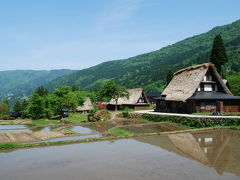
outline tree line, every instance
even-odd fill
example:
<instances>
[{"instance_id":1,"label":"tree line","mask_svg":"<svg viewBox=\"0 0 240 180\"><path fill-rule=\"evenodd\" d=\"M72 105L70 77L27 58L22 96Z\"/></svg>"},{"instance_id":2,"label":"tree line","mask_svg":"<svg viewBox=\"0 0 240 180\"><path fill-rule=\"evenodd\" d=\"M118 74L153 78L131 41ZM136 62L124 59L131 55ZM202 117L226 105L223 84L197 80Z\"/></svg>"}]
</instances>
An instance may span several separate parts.
<instances>
[{"instance_id":1,"label":"tree line","mask_svg":"<svg viewBox=\"0 0 240 180\"><path fill-rule=\"evenodd\" d=\"M21 102L17 101L14 106L13 111L21 114L21 118L41 119L42 118L51 118L58 115L61 115L63 109L67 109L74 112L78 106L82 106L85 100L88 96L94 105L97 101L110 101L111 98L114 98L117 103L118 98L123 97L128 97L128 91L124 86L120 86L116 84L114 80L108 80L102 84L101 88L95 90L90 92L84 91L75 85L71 87L69 86L64 86L57 88L51 93L43 86L38 87L35 91L33 91L31 96L27 99L25 99ZM0 114L4 111L4 115L8 115L10 111L9 105L7 105L7 101L0 103Z\"/></svg>"}]
</instances>

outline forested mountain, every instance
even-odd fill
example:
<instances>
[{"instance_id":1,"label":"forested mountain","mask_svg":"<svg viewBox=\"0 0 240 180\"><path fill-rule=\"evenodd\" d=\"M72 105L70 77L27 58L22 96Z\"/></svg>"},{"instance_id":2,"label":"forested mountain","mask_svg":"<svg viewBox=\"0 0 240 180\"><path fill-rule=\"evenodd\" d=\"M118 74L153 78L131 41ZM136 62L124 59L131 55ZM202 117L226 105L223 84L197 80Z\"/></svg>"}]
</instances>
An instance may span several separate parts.
<instances>
[{"instance_id":1,"label":"forested mountain","mask_svg":"<svg viewBox=\"0 0 240 180\"><path fill-rule=\"evenodd\" d=\"M73 73L74 72L76 71L72 70L69 70L64 69L60 70L53 70L49 71L43 70L18 70L4 71L0 71L0 99L22 97L25 95L30 95L32 91L33 90L37 88L38 86L43 85L56 78Z\"/></svg>"},{"instance_id":2,"label":"forested mountain","mask_svg":"<svg viewBox=\"0 0 240 180\"><path fill-rule=\"evenodd\" d=\"M240 70L240 19L232 24L216 27L206 33L201 34L184 40L156 51L140 55L123 60L116 60L102 63L93 67L81 70L66 76L61 77L54 80L47 84L48 89L52 90L56 87L64 85L76 85L85 90L97 88L102 84L102 82L110 78L115 79L116 82L129 88L143 87L147 92L162 91L166 83L165 79L168 71L169 70L175 71L184 67L201 63L207 62L209 61L210 53L214 37L218 34L222 36L227 52L230 61L223 67L225 75L232 74Z\"/></svg>"}]
</instances>

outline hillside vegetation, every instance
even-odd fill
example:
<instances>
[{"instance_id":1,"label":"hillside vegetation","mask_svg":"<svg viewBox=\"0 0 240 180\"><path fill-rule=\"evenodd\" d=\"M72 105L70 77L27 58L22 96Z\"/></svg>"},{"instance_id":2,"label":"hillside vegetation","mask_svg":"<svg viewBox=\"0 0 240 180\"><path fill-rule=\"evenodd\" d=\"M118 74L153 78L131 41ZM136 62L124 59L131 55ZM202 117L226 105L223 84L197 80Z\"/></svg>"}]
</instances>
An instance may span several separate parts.
<instances>
[{"instance_id":1,"label":"hillside vegetation","mask_svg":"<svg viewBox=\"0 0 240 180\"><path fill-rule=\"evenodd\" d=\"M30 95L32 91L41 85L44 85L50 81L61 76L67 75L72 73L76 71L70 70L66 70L62 69L64 70L50 70L52 71L40 70L36 71L32 70L20 70L4 71L0 71L0 82L1 86L0 91L0 99L11 98L15 98L18 96Z\"/></svg>"},{"instance_id":2,"label":"hillside vegetation","mask_svg":"<svg viewBox=\"0 0 240 180\"><path fill-rule=\"evenodd\" d=\"M140 55L123 60L118 60L106 62L100 64L90 68L81 70L66 76L58 78L47 84L48 89L52 90L56 87L66 85L70 86L75 85L85 90L88 90L97 88L106 80L111 78L115 80L118 84L123 85L129 88L143 87L147 92L162 91L166 84L166 80L165 80L168 70L176 71L184 67L201 63L208 62L214 37L218 34L221 34L224 42L229 59L228 63L224 65L223 70L225 75L232 75L240 70L240 20L228 25L216 27L206 33L201 34L184 40L156 51ZM234 86L230 83L235 82L231 80L229 85Z\"/></svg>"}]
</instances>

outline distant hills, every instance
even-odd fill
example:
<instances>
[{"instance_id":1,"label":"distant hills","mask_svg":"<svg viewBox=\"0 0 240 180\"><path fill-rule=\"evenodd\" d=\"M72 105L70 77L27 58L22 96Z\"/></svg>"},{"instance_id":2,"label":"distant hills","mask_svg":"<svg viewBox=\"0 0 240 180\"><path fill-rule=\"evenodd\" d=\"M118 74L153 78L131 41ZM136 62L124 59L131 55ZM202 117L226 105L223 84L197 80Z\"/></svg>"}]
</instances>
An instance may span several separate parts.
<instances>
[{"instance_id":1,"label":"distant hills","mask_svg":"<svg viewBox=\"0 0 240 180\"><path fill-rule=\"evenodd\" d=\"M76 71L72 70L63 69L61 70L53 70L49 71L45 70L18 70L4 71L0 71L0 99L4 99L8 98L10 99L19 97L23 97L27 95L31 94L32 90L36 89L37 87L41 85L45 85L52 80L72 73Z\"/></svg>"},{"instance_id":2,"label":"distant hills","mask_svg":"<svg viewBox=\"0 0 240 180\"><path fill-rule=\"evenodd\" d=\"M116 82L129 88L143 87L147 92L162 91L166 84L165 78L168 70L172 70L173 72L184 67L201 63L208 62L213 40L217 34L221 34L224 41L228 56L230 61L223 67L225 75L233 74L240 70L240 19L232 24L216 27L206 33L201 34L184 40L163 48L159 50L122 60L118 60L106 62L100 64L89 68L78 71L68 75L53 80L47 84L48 89L52 90L56 87L64 85L76 85L85 90L88 90L98 88L106 79L115 79Z\"/></svg>"}]
</instances>

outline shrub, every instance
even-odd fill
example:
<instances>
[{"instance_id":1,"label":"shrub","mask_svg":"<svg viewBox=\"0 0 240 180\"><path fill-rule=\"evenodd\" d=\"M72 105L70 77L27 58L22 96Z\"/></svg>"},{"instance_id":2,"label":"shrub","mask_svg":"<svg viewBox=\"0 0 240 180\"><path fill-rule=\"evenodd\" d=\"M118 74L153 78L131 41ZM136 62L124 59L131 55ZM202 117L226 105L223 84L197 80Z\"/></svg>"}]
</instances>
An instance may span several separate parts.
<instances>
[{"instance_id":1,"label":"shrub","mask_svg":"<svg viewBox=\"0 0 240 180\"><path fill-rule=\"evenodd\" d=\"M0 115L0 120L14 120L15 118L8 115L2 115L1 117Z\"/></svg>"},{"instance_id":2,"label":"shrub","mask_svg":"<svg viewBox=\"0 0 240 180\"><path fill-rule=\"evenodd\" d=\"M176 123L190 127L201 128L219 126L240 126L240 119L234 118L229 119L221 118L195 118L185 117L169 116L165 116L153 114L140 114L132 113L127 117L131 118L135 116L141 117L150 121L158 122L162 122L169 121L175 123Z\"/></svg>"},{"instance_id":3,"label":"shrub","mask_svg":"<svg viewBox=\"0 0 240 180\"><path fill-rule=\"evenodd\" d=\"M93 122L101 120L105 121L104 120L110 119L110 115L108 111L106 110L99 110L101 111L98 111L94 112L96 111L91 111L88 116L88 121Z\"/></svg>"}]
</instances>

